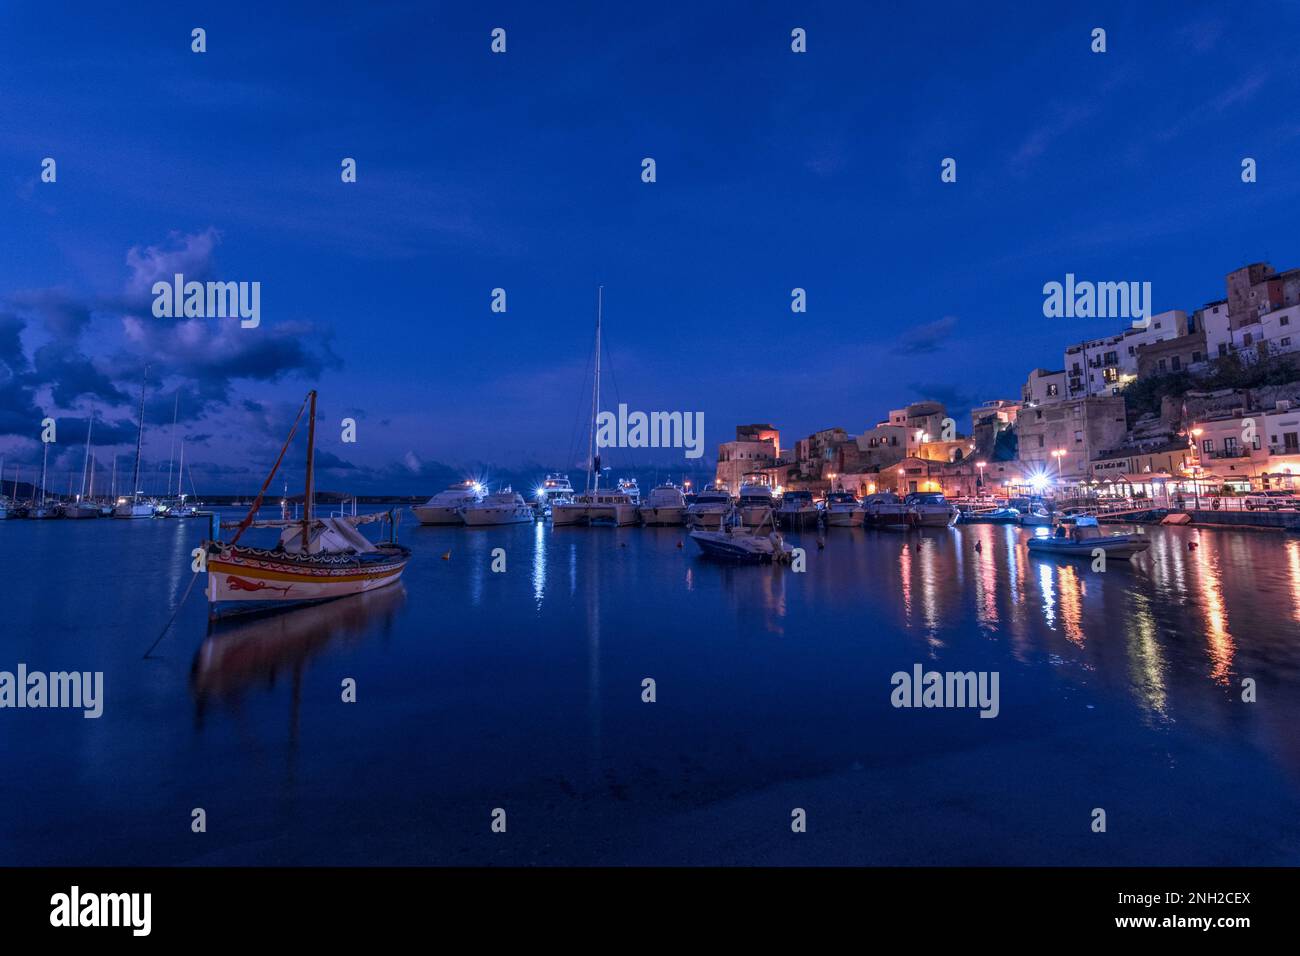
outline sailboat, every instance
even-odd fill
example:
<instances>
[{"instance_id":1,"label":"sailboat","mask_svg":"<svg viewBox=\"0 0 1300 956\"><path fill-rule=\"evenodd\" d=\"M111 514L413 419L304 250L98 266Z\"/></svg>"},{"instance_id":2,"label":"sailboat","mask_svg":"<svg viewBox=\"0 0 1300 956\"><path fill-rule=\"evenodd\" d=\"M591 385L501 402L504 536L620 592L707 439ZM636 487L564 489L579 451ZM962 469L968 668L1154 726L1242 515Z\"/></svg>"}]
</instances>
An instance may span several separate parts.
<instances>
[{"instance_id":1,"label":"sailboat","mask_svg":"<svg viewBox=\"0 0 1300 956\"><path fill-rule=\"evenodd\" d=\"M239 522L219 523L214 513L212 536L201 545L206 553L207 593L211 618L230 613L322 601L380 589L399 581L412 551L394 541L395 519L392 511L367 515L318 518L314 515L314 447L317 392L310 391L277 459L245 517ZM309 416L304 502L301 519L254 520L307 408ZM248 528L279 528L279 541L271 550L238 543ZM358 525L386 519L391 523L389 541L375 545L358 530ZM228 543L220 539L219 529L231 529L236 532Z\"/></svg>"},{"instance_id":2,"label":"sailboat","mask_svg":"<svg viewBox=\"0 0 1300 956\"><path fill-rule=\"evenodd\" d=\"M152 518L155 510L151 502L141 500L139 486L145 400L148 370L146 365L145 379L142 383L135 462L130 497L119 498L112 517L125 519Z\"/></svg>"},{"instance_id":3,"label":"sailboat","mask_svg":"<svg viewBox=\"0 0 1300 956\"><path fill-rule=\"evenodd\" d=\"M68 502L64 508L64 517L71 519L87 519L100 517L99 507L91 501L87 494L87 478L89 473L92 484L93 495L93 475L90 471L90 452L91 434L93 427L93 411L88 421L87 437L83 462L83 471L80 491L74 500Z\"/></svg>"},{"instance_id":4,"label":"sailboat","mask_svg":"<svg viewBox=\"0 0 1300 956\"><path fill-rule=\"evenodd\" d=\"M29 516L34 519L52 519L60 517L60 511L52 504L47 504L46 488L47 480L47 470L49 442L43 442L43 454L40 497L38 502L32 507Z\"/></svg>"},{"instance_id":5,"label":"sailboat","mask_svg":"<svg viewBox=\"0 0 1300 956\"><path fill-rule=\"evenodd\" d=\"M619 526L636 524L639 520L639 507L625 491L601 490L599 486L601 471L600 457L595 444L596 424L600 401L601 355L601 328L603 305L603 285L598 290L598 302L596 326L595 367L589 438L589 451L586 490L571 501L554 503L551 510L553 526L609 524Z\"/></svg>"}]
</instances>

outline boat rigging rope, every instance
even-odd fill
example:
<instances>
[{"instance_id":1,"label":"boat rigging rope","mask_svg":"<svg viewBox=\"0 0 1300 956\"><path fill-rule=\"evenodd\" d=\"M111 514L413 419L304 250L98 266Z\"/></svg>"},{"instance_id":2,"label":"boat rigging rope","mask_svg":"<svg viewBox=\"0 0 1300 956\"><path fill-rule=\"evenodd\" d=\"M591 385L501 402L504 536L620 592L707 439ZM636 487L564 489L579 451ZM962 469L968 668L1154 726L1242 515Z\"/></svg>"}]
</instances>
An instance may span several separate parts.
<instances>
[{"instance_id":1,"label":"boat rigging rope","mask_svg":"<svg viewBox=\"0 0 1300 956\"><path fill-rule=\"evenodd\" d=\"M280 453L270 473L265 480L248 513L240 523L235 535L230 543L234 545L253 520L254 516L260 508L263 498L281 463L292 441L311 396L309 395L304 401L292 428Z\"/></svg>"},{"instance_id":2,"label":"boat rigging rope","mask_svg":"<svg viewBox=\"0 0 1300 956\"><path fill-rule=\"evenodd\" d=\"M199 576L199 572L195 572L192 576L191 580L181 600L177 605L167 623L155 641L142 657L142 659L147 659L160 642L171 627L177 615L192 591L193 585Z\"/></svg>"}]
</instances>

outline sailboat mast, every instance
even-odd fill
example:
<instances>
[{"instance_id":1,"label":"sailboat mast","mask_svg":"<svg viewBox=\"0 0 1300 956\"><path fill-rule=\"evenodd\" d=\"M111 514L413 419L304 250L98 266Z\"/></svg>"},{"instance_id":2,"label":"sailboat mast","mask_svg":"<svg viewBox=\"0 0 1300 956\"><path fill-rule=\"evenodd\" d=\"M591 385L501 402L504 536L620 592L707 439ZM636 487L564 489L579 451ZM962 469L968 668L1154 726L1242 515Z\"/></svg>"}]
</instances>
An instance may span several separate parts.
<instances>
[{"instance_id":1,"label":"sailboat mast","mask_svg":"<svg viewBox=\"0 0 1300 956\"><path fill-rule=\"evenodd\" d=\"M132 483L132 503L138 502L139 494L139 476L141 460L145 398L149 366L146 365L142 382L138 425L137 444Z\"/></svg>"},{"instance_id":2,"label":"sailboat mast","mask_svg":"<svg viewBox=\"0 0 1300 956\"><path fill-rule=\"evenodd\" d=\"M600 462L595 440L596 422L598 414L600 397L601 327L603 300L603 285L598 290L598 309L597 313L592 407L589 440L588 492L598 491L600 475ZM592 480L594 471L594 487Z\"/></svg>"},{"instance_id":3,"label":"sailboat mast","mask_svg":"<svg viewBox=\"0 0 1300 956\"><path fill-rule=\"evenodd\" d=\"M180 446L180 462L177 475L177 498L181 500L184 496L182 488L183 483L184 465L184 440L182 439Z\"/></svg>"},{"instance_id":4,"label":"sailboat mast","mask_svg":"<svg viewBox=\"0 0 1300 956\"><path fill-rule=\"evenodd\" d=\"M91 434L93 427L93 410L88 421L88 427L85 451L83 462L83 470L80 493L78 497L79 501L84 499L86 494L86 483L90 460L90 452Z\"/></svg>"},{"instance_id":5,"label":"sailboat mast","mask_svg":"<svg viewBox=\"0 0 1300 956\"><path fill-rule=\"evenodd\" d=\"M40 505L44 507L46 500L46 493L45 489L46 483L48 454L49 442L43 442L43 459L41 481L41 488Z\"/></svg>"},{"instance_id":6,"label":"sailboat mast","mask_svg":"<svg viewBox=\"0 0 1300 956\"><path fill-rule=\"evenodd\" d=\"M167 488L166 494L170 494L171 487L172 469L175 451L176 437L175 435L179 409L179 388L175 395L173 426L171 433L169 452L169 464Z\"/></svg>"},{"instance_id":7,"label":"sailboat mast","mask_svg":"<svg viewBox=\"0 0 1300 956\"><path fill-rule=\"evenodd\" d=\"M309 394L310 401L305 489L305 498L303 512L302 550L304 554L308 553L309 534L312 517L314 490L314 438L316 418L316 391L312 390Z\"/></svg>"}]
</instances>

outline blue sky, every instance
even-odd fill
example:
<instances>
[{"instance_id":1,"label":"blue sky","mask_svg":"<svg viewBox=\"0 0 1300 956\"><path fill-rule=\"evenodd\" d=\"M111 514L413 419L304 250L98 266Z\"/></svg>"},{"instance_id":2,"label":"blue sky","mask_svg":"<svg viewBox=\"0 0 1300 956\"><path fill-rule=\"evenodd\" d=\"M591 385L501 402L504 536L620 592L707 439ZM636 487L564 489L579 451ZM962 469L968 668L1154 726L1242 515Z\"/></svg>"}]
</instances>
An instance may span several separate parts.
<instances>
[{"instance_id":1,"label":"blue sky","mask_svg":"<svg viewBox=\"0 0 1300 956\"><path fill-rule=\"evenodd\" d=\"M59 468L79 468L85 416L95 410L101 457L131 452L141 368L151 362L149 422L170 424L176 390L196 480L208 491L249 491L271 461L306 389L320 387L323 487L422 492L436 462L575 466L597 285L606 286L606 330L619 397L634 409L704 411L709 452L741 421L773 421L792 439L835 424L858 432L908 400L939 397L958 411L987 398L1014 398L1031 367L1058 367L1065 344L1116 329L1109 319L1043 319L1042 285L1071 271L1084 278L1152 281L1155 309L1192 308L1223 295L1223 275L1248 261L1300 265L1294 218L1300 184L1300 80L1294 66L1300 11L1294 4L881 5L776 3L540 4L14 4L0 10L0 445L9 462L39 462L39 418L59 419ZM180 323L151 316L148 280L180 269L189 277L262 282L262 326L252 331L222 319ZM170 453L168 428L151 428L145 453L156 463ZM358 443L341 445L339 420L358 418ZM807 289L808 313L790 313L790 289ZM790 52L791 28L808 30L808 53ZM958 182L940 183L940 160L957 158ZM1240 182L1242 157L1258 160L1259 182ZM342 157L358 160L358 183L340 182ZM507 54L489 52L492 28L507 29ZM1090 30L1106 28L1108 52L1090 53ZM39 182L44 156L58 160L58 182ZM507 289L508 313L489 311L492 288ZM190 52L192 27L207 29L207 53ZM658 182L640 182L641 159L656 158Z\"/></svg>"}]
</instances>

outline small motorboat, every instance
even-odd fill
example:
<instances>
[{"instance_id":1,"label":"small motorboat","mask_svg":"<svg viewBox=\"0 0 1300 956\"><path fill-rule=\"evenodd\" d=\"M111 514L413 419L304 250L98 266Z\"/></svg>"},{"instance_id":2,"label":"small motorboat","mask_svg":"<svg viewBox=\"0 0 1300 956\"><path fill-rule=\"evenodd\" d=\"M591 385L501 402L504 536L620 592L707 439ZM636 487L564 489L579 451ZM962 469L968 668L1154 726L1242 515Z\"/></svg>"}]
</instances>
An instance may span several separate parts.
<instances>
[{"instance_id":1,"label":"small motorboat","mask_svg":"<svg viewBox=\"0 0 1300 956\"><path fill-rule=\"evenodd\" d=\"M690 536L700 548L703 556L720 560L750 563L766 563L789 560L793 549L776 530L764 534L756 529L752 531L739 526L730 526L718 531L699 530L691 532Z\"/></svg>"},{"instance_id":2,"label":"small motorboat","mask_svg":"<svg viewBox=\"0 0 1300 956\"><path fill-rule=\"evenodd\" d=\"M868 495L861 504L864 514L865 525L870 528L896 530L904 530L916 527L917 521L917 514L906 507L901 499L892 492L882 492Z\"/></svg>"},{"instance_id":3,"label":"small motorboat","mask_svg":"<svg viewBox=\"0 0 1300 956\"><path fill-rule=\"evenodd\" d=\"M858 500L853 494L846 492L832 492L827 495L824 511L827 527L862 527L865 513Z\"/></svg>"},{"instance_id":4,"label":"small motorboat","mask_svg":"<svg viewBox=\"0 0 1300 956\"><path fill-rule=\"evenodd\" d=\"M1026 527L1051 527L1053 520L1052 515L1047 511L1041 507L1037 507L1021 513L1018 520L1020 525Z\"/></svg>"},{"instance_id":5,"label":"small motorboat","mask_svg":"<svg viewBox=\"0 0 1300 956\"><path fill-rule=\"evenodd\" d=\"M788 529L799 530L817 526L821 514L810 491L786 491L781 498L779 507L776 513L778 521Z\"/></svg>"},{"instance_id":6,"label":"small motorboat","mask_svg":"<svg viewBox=\"0 0 1300 956\"><path fill-rule=\"evenodd\" d=\"M1028 541L1028 548L1032 553L1059 554L1089 558L1095 557L1095 551L1100 548L1106 556L1126 560L1148 549L1150 545L1143 534L1107 534L1102 531L1095 516L1080 516L1061 518L1052 534L1037 532Z\"/></svg>"},{"instance_id":7,"label":"small motorboat","mask_svg":"<svg viewBox=\"0 0 1300 956\"><path fill-rule=\"evenodd\" d=\"M996 507L983 509L966 511L961 513L958 519L958 523L985 523L1016 524L1020 523L1021 512L1013 507Z\"/></svg>"},{"instance_id":8,"label":"small motorboat","mask_svg":"<svg viewBox=\"0 0 1300 956\"><path fill-rule=\"evenodd\" d=\"M914 492L906 495L903 501L904 508L917 515L917 525L924 527L946 527L954 523L958 511L948 502L943 494L931 492Z\"/></svg>"}]
</instances>

